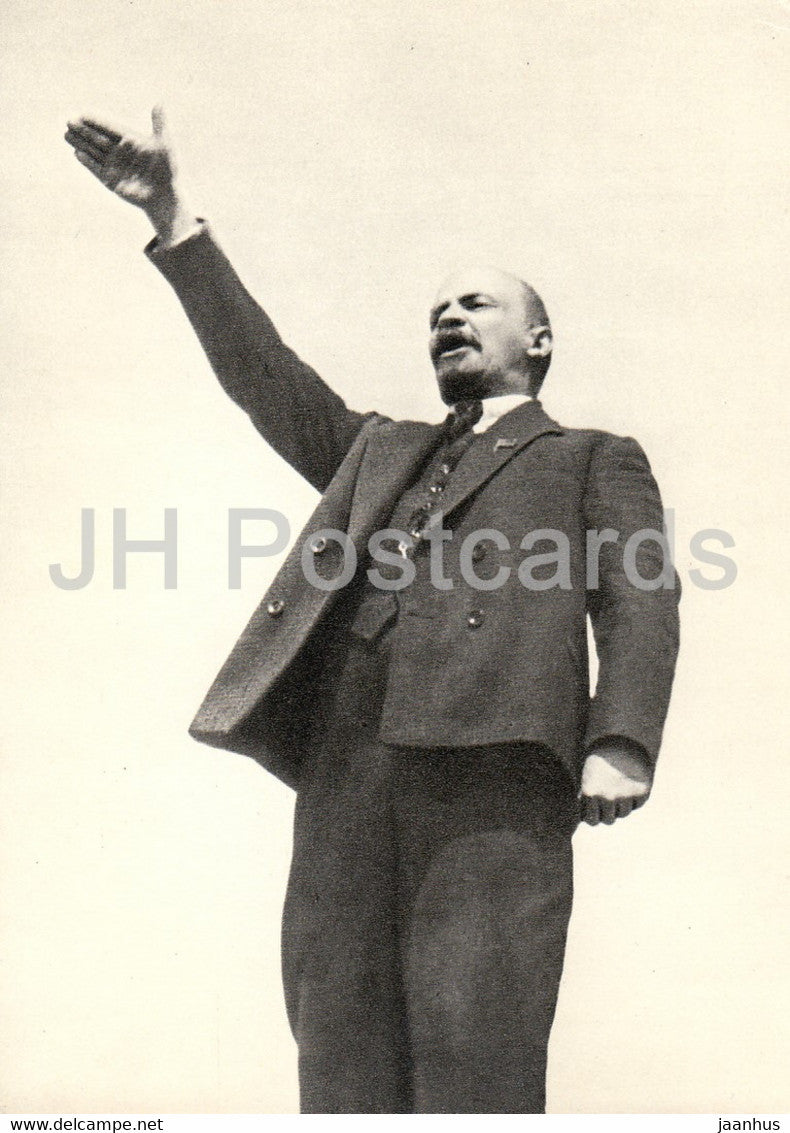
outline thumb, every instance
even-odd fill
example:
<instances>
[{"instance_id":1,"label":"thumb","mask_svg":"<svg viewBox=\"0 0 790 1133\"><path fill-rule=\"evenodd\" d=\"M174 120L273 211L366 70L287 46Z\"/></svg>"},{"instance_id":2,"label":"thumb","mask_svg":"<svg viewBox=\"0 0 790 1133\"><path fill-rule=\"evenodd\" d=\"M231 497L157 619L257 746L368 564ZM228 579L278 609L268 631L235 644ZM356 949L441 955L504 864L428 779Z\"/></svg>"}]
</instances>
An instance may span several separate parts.
<instances>
[{"instance_id":1,"label":"thumb","mask_svg":"<svg viewBox=\"0 0 790 1133\"><path fill-rule=\"evenodd\" d=\"M151 117L154 136L161 139L165 131L165 117L164 110L161 104L157 104L152 108Z\"/></svg>"}]
</instances>

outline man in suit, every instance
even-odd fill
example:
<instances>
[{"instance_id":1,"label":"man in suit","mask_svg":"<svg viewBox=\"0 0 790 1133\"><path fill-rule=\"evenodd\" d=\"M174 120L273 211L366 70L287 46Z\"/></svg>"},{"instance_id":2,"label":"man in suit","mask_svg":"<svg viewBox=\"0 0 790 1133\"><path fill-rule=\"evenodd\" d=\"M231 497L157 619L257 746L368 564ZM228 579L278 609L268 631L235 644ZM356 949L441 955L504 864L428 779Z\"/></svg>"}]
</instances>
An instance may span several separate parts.
<instances>
[{"instance_id":1,"label":"man in suit","mask_svg":"<svg viewBox=\"0 0 790 1133\"><path fill-rule=\"evenodd\" d=\"M90 118L71 123L66 136L81 162L118 195L145 209L158 233L147 252L176 290L220 381L274 448L324 495L318 508L211 688L190 729L203 742L250 755L297 790L293 863L284 912L283 965L287 1008L299 1049L302 1112L540 1112L544 1109L546 1051L559 983L571 900L571 837L578 821L612 823L643 803L649 793L677 655L677 583L661 548L662 504L646 458L635 441L592 430L566 430L546 415L537 397L551 357L552 333L543 303L531 287L505 272L474 267L444 281L430 315L430 348L441 395L452 411L442 427L353 412L282 341L270 320L246 291L204 224L189 213L175 186L172 157L157 110L151 138L136 138ZM589 699L586 617L592 619L600 665L595 696Z\"/></svg>"}]
</instances>

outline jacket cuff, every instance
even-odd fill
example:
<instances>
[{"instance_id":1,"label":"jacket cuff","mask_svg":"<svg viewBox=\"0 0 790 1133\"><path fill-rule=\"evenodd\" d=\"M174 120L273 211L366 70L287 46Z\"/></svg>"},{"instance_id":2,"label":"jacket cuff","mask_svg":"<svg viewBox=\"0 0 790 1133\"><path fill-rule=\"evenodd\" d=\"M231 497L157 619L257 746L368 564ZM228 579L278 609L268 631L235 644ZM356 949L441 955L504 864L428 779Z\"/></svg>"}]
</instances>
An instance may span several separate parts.
<instances>
[{"instance_id":1,"label":"jacket cuff","mask_svg":"<svg viewBox=\"0 0 790 1133\"><path fill-rule=\"evenodd\" d=\"M587 745L585 752L585 757L605 748L620 748L627 751L641 762L647 771L652 772L655 766L655 760L642 744L628 736L617 734L612 734L597 738Z\"/></svg>"}]
</instances>

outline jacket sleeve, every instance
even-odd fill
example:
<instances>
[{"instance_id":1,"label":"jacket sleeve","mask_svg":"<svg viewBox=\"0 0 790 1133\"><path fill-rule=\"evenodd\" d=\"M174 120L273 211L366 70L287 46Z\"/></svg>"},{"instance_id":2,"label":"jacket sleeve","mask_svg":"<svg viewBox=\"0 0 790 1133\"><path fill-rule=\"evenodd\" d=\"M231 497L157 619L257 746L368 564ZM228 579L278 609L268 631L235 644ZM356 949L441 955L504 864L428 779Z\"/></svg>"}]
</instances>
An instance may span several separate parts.
<instances>
[{"instance_id":1,"label":"jacket sleeve","mask_svg":"<svg viewBox=\"0 0 790 1133\"><path fill-rule=\"evenodd\" d=\"M256 428L280 455L321 492L325 490L369 415L351 411L312 369L284 344L271 320L251 296L204 224L197 233L170 247L160 248L156 239L147 246L146 254L173 286L224 390L250 417Z\"/></svg>"},{"instance_id":2,"label":"jacket sleeve","mask_svg":"<svg viewBox=\"0 0 790 1133\"><path fill-rule=\"evenodd\" d=\"M660 495L645 454L635 440L604 435L594 449L590 463L585 500L586 529L601 534L596 570L588 550L587 604L593 627L599 661L598 680L589 715L585 740L587 749L610 736L623 737L641 746L654 766L669 702L679 642L678 602L680 594L680 582L657 537L664 533L664 517Z\"/></svg>"}]
</instances>

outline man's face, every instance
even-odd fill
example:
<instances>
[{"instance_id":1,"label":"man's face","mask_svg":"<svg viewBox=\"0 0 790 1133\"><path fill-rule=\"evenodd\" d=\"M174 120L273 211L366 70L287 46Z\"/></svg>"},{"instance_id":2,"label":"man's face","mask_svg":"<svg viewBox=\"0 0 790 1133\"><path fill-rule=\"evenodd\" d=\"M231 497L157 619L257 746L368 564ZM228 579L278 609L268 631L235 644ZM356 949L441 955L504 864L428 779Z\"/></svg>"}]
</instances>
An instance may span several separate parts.
<instances>
[{"instance_id":1,"label":"man's face","mask_svg":"<svg viewBox=\"0 0 790 1133\"><path fill-rule=\"evenodd\" d=\"M475 268L458 272L447 279L440 289L430 316L430 351L442 398L449 405L461 399L528 391L530 358L527 352L534 342L522 282L507 273L489 268Z\"/></svg>"}]
</instances>

